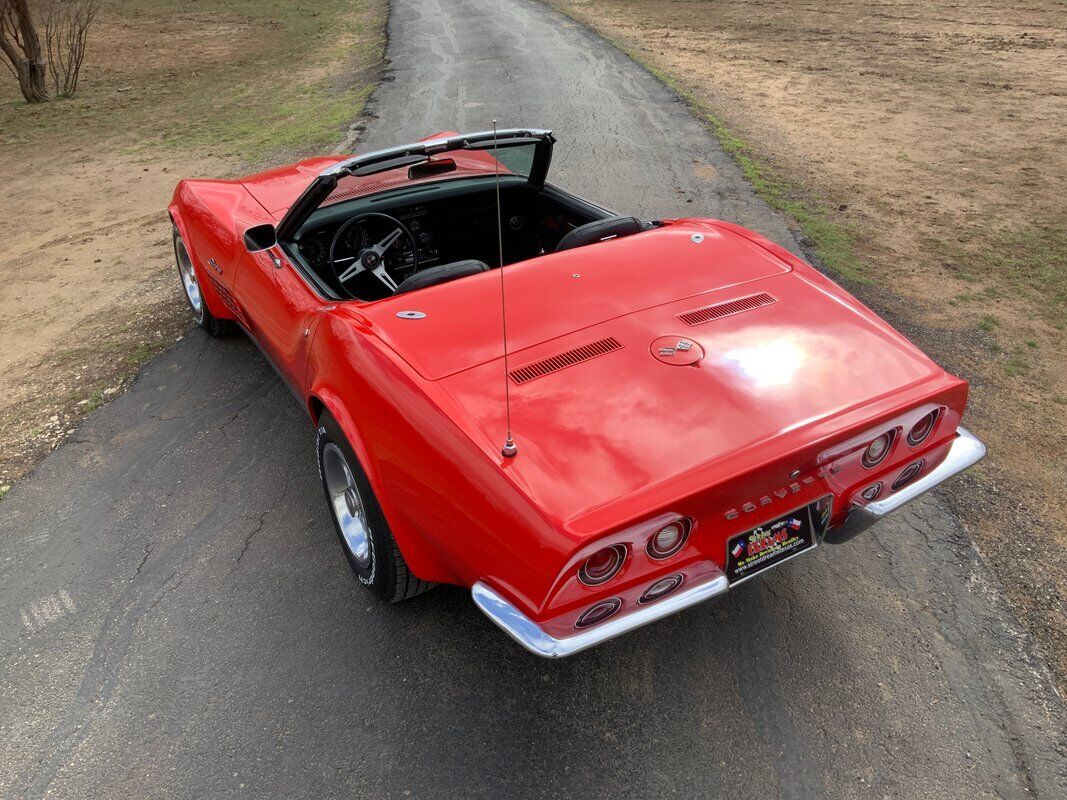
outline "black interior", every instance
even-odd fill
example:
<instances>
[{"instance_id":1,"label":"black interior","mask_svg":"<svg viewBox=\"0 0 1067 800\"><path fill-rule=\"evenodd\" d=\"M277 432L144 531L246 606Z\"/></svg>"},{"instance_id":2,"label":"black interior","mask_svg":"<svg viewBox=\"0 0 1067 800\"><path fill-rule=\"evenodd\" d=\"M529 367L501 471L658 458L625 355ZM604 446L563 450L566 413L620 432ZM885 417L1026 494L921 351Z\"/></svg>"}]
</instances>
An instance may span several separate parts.
<instances>
[{"instance_id":1,"label":"black interior","mask_svg":"<svg viewBox=\"0 0 1067 800\"><path fill-rule=\"evenodd\" d=\"M554 251L558 252L636 233L651 227L651 223L643 223L634 217L624 217L620 216L597 220L586 223L569 231L557 243Z\"/></svg>"},{"instance_id":2,"label":"black interior","mask_svg":"<svg viewBox=\"0 0 1067 800\"><path fill-rule=\"evenodd\" d=\"M405 226L412 237L401 236L385 255L386 270L399 285L412 277L416 270L421 273L435 267L474 260L493 268L499 265L495 181L491 178L465 178L409 187L321 207L314 212L287 247L322 293L331 298L375 300L392 294L375 275L363 271L341 286L329 257L331 243L338 229L351 218L370 213L388 215ZM607 211L549 185L537 189L523 179L509 178L501 181L500 192L504 261L505 265L554 251L568 233L592 221L614 217ZM348 228L337 245L335 257L356 255L360 248L378 241L396 227L377 215ZM472 274L465 267L438 271L409 286L423 286Z\"/></svg>"},{"instance_id":3,"label":"black interior","mask_svg":"<svg viewBox=\"0 0 1067 800\"><path fill-rule=\"evenodd\" d=\"M419 269L403 281L396 290L397 295L486 271L490 269L484 262L473 259L468 259Z\"/></svg>"}]
</instances>

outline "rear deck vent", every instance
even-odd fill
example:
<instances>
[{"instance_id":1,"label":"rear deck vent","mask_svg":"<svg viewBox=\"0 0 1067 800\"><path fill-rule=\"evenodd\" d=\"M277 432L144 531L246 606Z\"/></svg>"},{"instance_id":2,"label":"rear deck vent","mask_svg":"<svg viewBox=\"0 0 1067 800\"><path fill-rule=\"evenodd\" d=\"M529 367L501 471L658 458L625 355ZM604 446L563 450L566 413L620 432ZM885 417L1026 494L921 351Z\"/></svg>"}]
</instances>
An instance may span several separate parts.
<instances>
[{"instance_id":1,"label":"rear deck vent","mask_svg":"<svg viewBox=\"0 0 1067 800\"><path fill-rule=\"evenodd\" d=\"M516 384L521 384L594 358L604 355L622 348L622 344L613 337L609 337L556 355L510 371L509 376Z\"/></svg>"},{"instance_id":2,"label":"rear deck vent","mask_svg":"<svg viewBox=\"0 0 1067 800\"><path fill-rule=\"evenodd\" d=\"M679 319L691 326L701 324L735 314L751 310L777 302L774 297L766 293L759 293L723 302L686 312L677 315Z\"/></svg>"}]
</instances>

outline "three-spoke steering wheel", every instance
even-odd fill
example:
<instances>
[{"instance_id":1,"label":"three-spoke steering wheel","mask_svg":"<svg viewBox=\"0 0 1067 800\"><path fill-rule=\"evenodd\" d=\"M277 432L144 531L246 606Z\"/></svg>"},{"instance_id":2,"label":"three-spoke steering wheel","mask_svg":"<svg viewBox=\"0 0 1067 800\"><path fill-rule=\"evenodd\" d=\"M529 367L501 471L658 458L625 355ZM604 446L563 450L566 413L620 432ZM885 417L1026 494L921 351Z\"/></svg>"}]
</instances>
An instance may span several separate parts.
<instances>
[{"instance_id":1,"label":"three-spoke steering wheel","mask_svg":"<svg viewBox=\"0 0 1067 800\"><path fill-rule=\"evenodd\" d=\"M356 297L345 284L360 273L371 272L391 293L396 291L398 284L386 270L386 253L402 236L406 236L410 243L412 258L413 275L418 267L418 254L416 240L406 226L398 220L383 213L370 212L354 216L338 228L330 245L329 260L340 284L351 296ZM375 244L363 247L352 256L337 257L337 248L346 233L355 225L370 218L379 218L389 222L393 229Z\"/></svg>"}]
</instances>

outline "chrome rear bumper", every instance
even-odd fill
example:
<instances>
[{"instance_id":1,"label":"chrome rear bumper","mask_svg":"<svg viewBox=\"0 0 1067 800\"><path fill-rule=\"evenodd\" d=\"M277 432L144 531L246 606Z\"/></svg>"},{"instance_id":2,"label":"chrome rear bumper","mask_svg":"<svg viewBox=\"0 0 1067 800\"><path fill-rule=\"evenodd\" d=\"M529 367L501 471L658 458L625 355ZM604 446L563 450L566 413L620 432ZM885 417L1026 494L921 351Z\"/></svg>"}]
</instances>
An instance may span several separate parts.
<instances>
[{"instance_id":1,"label":"chrome rear bumper","mask_svg":"<svg viewBox=\"0 0 1067 800\"><path fill-rule=\"evenodd\" d=\"M854 503L843 524L827 531L823 541L833 544L845 542L866 530L887 515L905 505L949 478L968 468L985 456L987 447L966 429L958 427L957 436L944 460L926 475L888 497L862 506Z\"/></svg>"},{"instance_id":2,"label":"chrome rear bumper","mask_svg":"<svg viewBox=\"0 0 1067 800\"><path fill-rule=\"evenodd\" d=\"M525 648L536 655L548 658L565 657L599 644L688 607L725 593L729 587L726 576L720 572L716 577L672 595L652 605L639 606L631 612L608 620L592 628L576 630L575 634L564 638L554 638L508 601L483 582L476 583L472 589L473 600L488 617Z\"/></svg>"},{"instance_id":3,"label":"chrome rear bumper","mask_svg":"<svg viewBox=\"0 0 1067 800\"><path fill-rule=\"evenodd\" d=\"M488 617L521 645L536 655L549 658L565 657L607 641L642 626L727 592L731 588L726 576L720 571L701 582L651 605L641 606L589 629L577 630L573 635L557 638L544 631L540 626L484 582L478 581L472 588L472 599ZM957 437L944 461L928 474L884 500L873 502L863 506L854 505L843 524L826 532L823 541L838 543L854 537L890 513L980 460L986 454L986 448L979 440L963 428L958 428Z\"/></svg>"}]
</instances>

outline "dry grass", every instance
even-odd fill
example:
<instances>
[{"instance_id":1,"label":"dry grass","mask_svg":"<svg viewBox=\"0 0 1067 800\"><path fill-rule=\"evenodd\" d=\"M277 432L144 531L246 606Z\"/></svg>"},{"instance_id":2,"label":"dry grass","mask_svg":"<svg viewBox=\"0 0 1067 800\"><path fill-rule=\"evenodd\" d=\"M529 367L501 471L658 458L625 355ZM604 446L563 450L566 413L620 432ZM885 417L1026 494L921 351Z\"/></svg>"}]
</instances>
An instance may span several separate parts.
<instances>
[{"instance_id":1,"label":"dry grass","mask_svg":"<svg viewBox=\"0 0 1067 800\"><path fill-rule=\"evenodd\" d=\"M384 48L385 0L321 0L312 5L291 0L200 0L190 5L151 0L114 0L105 5L91 34L79 92L74 98L31 107L22 101L13 80L0 82L0 243L0 457L0 486L8 485L69 434L79 417L113 396L148 356L175 340L189 326L189 317L175 279L166 206L177 180L185 176L225 176L293 159L300 154L331 149L341 140L346 123L358 116L376 79Z\"/></svg>"}]
</instances>

